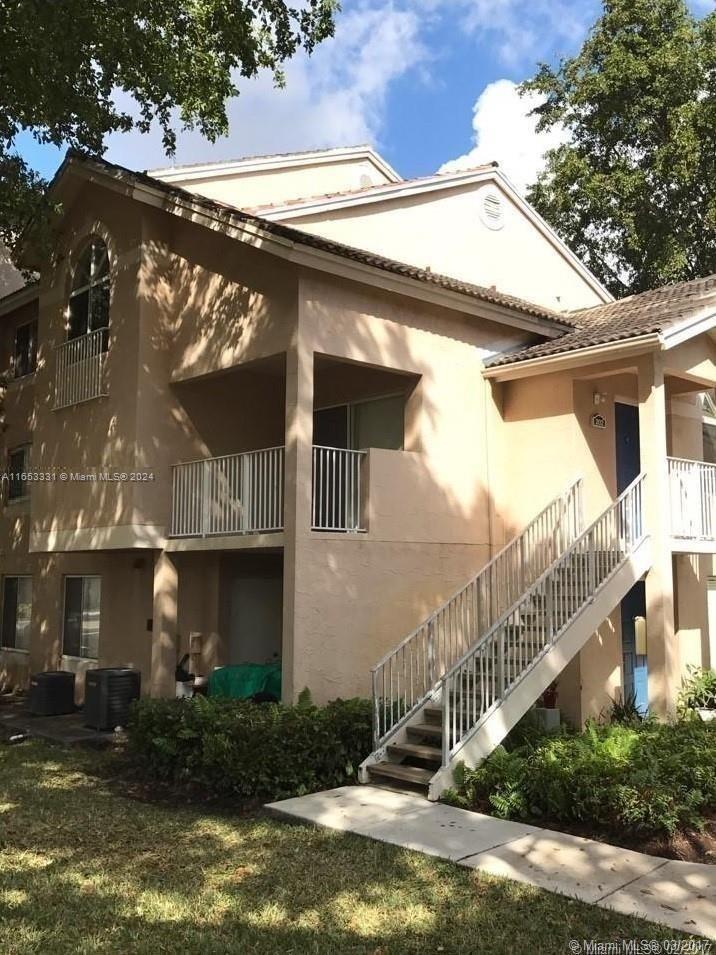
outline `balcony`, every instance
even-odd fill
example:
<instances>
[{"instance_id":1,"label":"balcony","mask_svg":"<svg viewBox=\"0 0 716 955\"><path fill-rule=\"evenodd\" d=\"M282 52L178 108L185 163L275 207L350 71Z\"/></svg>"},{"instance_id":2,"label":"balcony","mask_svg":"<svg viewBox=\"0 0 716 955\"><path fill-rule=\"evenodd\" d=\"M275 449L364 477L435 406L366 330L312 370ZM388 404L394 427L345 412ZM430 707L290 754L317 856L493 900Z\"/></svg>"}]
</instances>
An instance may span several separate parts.
<instances>
[{"instance_id":1,"label":"balcony","mask_svg":"<svg viewBox=\"0 0 716 955\"><path fill-rule=\"evenodd\" d=\"M108 328L102 328L67 341L58 346L55 351L56 359L55 392L54 406L55 410L78 404L92 399L107 395L106 378L106 364L108 337Z\"/></svg>"},{"instance_id":2,"label":"balcony","mask_svg":"<svg viewBox=\"0 0 716 955\"><path fill-rule=\"evenodd\" d=\"M698 461L669 457L667 461L669 481L672 549L683 552L716 552L716 465Z\"/></svg>"},{"instance_id":3,"label":"balcony","mask_svg":"<svg viewBox=\"0 0 716 955\"><path fill-rule=\"evenodd\" d=\"M174 465L172 479L172 505L169 537L174 538L205 538L225 536L275 533L283 530L284 480L284 447L277 447L198 460ZM366 452L314 446L312 469L312 531L359 532L364 530L363 513L364 471Z\"/></svg>"},{"instance_id":4,"label":"balcony","mask_svg":"<svg viewBox=\"0 0 716 955\"><path fill-rule=\"evenodd\" d=\"M175 465L172 478L172 508L170 530L170 537L182 538L269 533L283 530L284 447L277 447L199 460Z\"/></svg>"}]
</instances>

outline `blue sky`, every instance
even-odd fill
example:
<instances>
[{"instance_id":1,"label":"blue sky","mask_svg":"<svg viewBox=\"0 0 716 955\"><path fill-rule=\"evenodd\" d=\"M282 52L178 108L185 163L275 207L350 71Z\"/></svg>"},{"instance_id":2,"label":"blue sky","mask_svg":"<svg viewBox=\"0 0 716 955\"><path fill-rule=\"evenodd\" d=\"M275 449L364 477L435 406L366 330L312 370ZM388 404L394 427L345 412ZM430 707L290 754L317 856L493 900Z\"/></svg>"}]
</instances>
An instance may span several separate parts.
<instances>
[{"instance_id":1,"label":"blue sky","mask_svg":"<svg viewBox=\"0 0 716 955\"><path fill-rule=\"evenodd\" d=\"M310 59L301 55L287 66L287 89L275 90L268 75L242 85L242 95L229 104L230 135L212 146L195 132L180 135L174 163L208 161L254 154L370 142L405 176L426 175L442 167L497 160L521 189L536 175L544 149L560 138L536 137L526 103L517 97L514 84L533 74L539 60L553 61L577 51L601 6L588 0L344 0L334 39L326 41ZM106 157L136 169L168 165L157 133L128 133L110 137ZM25 133L16 143L23 156L46 177L52 175L61 158L61 151L37 144ZM132 108L126 97L120 96L123 105Z\"/></svg>"}]
</instances>

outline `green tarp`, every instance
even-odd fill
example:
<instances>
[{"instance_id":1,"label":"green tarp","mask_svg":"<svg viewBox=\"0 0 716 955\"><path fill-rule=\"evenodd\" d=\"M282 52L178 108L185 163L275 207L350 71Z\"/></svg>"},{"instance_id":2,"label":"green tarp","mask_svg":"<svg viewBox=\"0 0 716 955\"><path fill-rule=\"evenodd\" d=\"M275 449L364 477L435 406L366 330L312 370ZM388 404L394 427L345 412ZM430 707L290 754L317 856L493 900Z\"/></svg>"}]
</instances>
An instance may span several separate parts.
<instances>
[{"instance_id":1,"label":"green tarp","mask_svg":"<svg viewBox=\"0 0 716 955\"><path fill-rule=\"evenodd\" d=\"M218 668L209 676L208 693L209 697L221 697L237 699L247 699L258 693L268 693L281 700L281 663L259 664L248 664L243 664Z\"/></svg>"}]
</instances>

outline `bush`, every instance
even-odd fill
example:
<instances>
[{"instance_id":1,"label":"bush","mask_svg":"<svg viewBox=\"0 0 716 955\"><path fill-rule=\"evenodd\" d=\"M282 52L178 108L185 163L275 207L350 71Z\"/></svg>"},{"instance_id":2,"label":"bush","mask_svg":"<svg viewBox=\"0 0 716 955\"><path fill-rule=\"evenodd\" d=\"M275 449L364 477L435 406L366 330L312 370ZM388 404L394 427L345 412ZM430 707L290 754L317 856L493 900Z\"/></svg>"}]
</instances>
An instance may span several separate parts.
<instances>
[{"instance_id":1,"label":"bush","mask_svg":"<svg viewBox=\"0 0 716 955\"><path fill-rule=\"evenodd\" d=\"M694 667L689 667L689 678L684 681L679 698L679 706L681 711L690 711L703 708L707 709L716 708L716 671L712 669L706 669Z\"/></svg>"},{"instance_id":2,"label":"bush","mask_svg":"<svg viewBox=\"0 0 716 955\"><path fill-rule=\"evenodd\" d=\"M280 799L345 784L355 779L358 766L371 750L371 703L365 699L337 700L320 709L305 700L293 707L197 697L192 700L141 700L134 704L128 725L129 755L132 762L143 775L172 784L189 785L211 796L236 797L243 801Z\"/></svg>"},{"instance_id":3,"label":"bush","mask_svg":"<svg viewBox=\"0 0 716 955\"><path fill-rule=\"evenodd\" d=\"M583 825L597 831L620 833L671 833L683 827L703 827L705 814L716 810L716 725L693 721L666 725L650 721L639 724L601 726L591 723L581 735L549 737L507 753L501 746L475 771L462 767L456 774L456 789L451 791L447 800L457 805L484 810L505 818Z\"/></svg>"}]
</instances>

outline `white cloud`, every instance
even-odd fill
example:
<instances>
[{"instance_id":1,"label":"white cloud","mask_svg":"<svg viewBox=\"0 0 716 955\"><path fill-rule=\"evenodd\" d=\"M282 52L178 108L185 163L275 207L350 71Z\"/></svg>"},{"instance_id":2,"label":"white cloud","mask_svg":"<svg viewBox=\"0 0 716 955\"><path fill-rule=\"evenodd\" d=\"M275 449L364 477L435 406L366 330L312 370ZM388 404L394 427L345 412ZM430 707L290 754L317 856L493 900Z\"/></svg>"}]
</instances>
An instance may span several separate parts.
<instances>
[{"instance_id":1,"label":"white cloud","mask_svg":"<svg viewBox=\"0 0 716 955\"><path fill-rule=\"evenodd\" d=\"M557 146L566 140L566 132L560 127L544 132L536 132L536 118L528 114L540 102L537 93L520 97L516 84L504 78L489 84L478 97L473 109L474 146L469 152L442 165L440 172L449 172L472 167L484 163L497 161L501 168L512 181L519 191L525 192L527 186L534 182L544 165L544 155L547 150Z\"/></svg>"},{"instance_id":2,"label":"white cloud","mask_svg":"<svg viewBox=\"0 0 716 955\"><path fill-rule=\"evenodd\" d=\"M537 60L562 55L579 46L592 23L597 19L602 5L598 0L515 0L411 0L424 10L455 21L463 32L474 36L480 43L480 52L496 57L504 66L521 71L533 72Z\"/></svg>"},{"instance_id":3,"label":"white cloud","mask_svg":"<svg viewBox=\"0 0 716 955\"><path fill-rule=\"evenodd\" d=\"M420 35L421 19L416 10L373 0L354 5L338 19L336 36L319 46L312 57L300 54L286 66L286 89L276 89L269 73L248 82L238 82L242 93L228 103L230 134L212 145L196 131L179 133L174 161L180 163L231 158L246 155L325 147L379 140L384 122L386 96L392 82L430 59ZM108 137L108 159L134 168L167 165L158 130L145 135L135 131ZM120 93L121 106L131 111L131 100Z\"/></svg>"}]
</instances>

